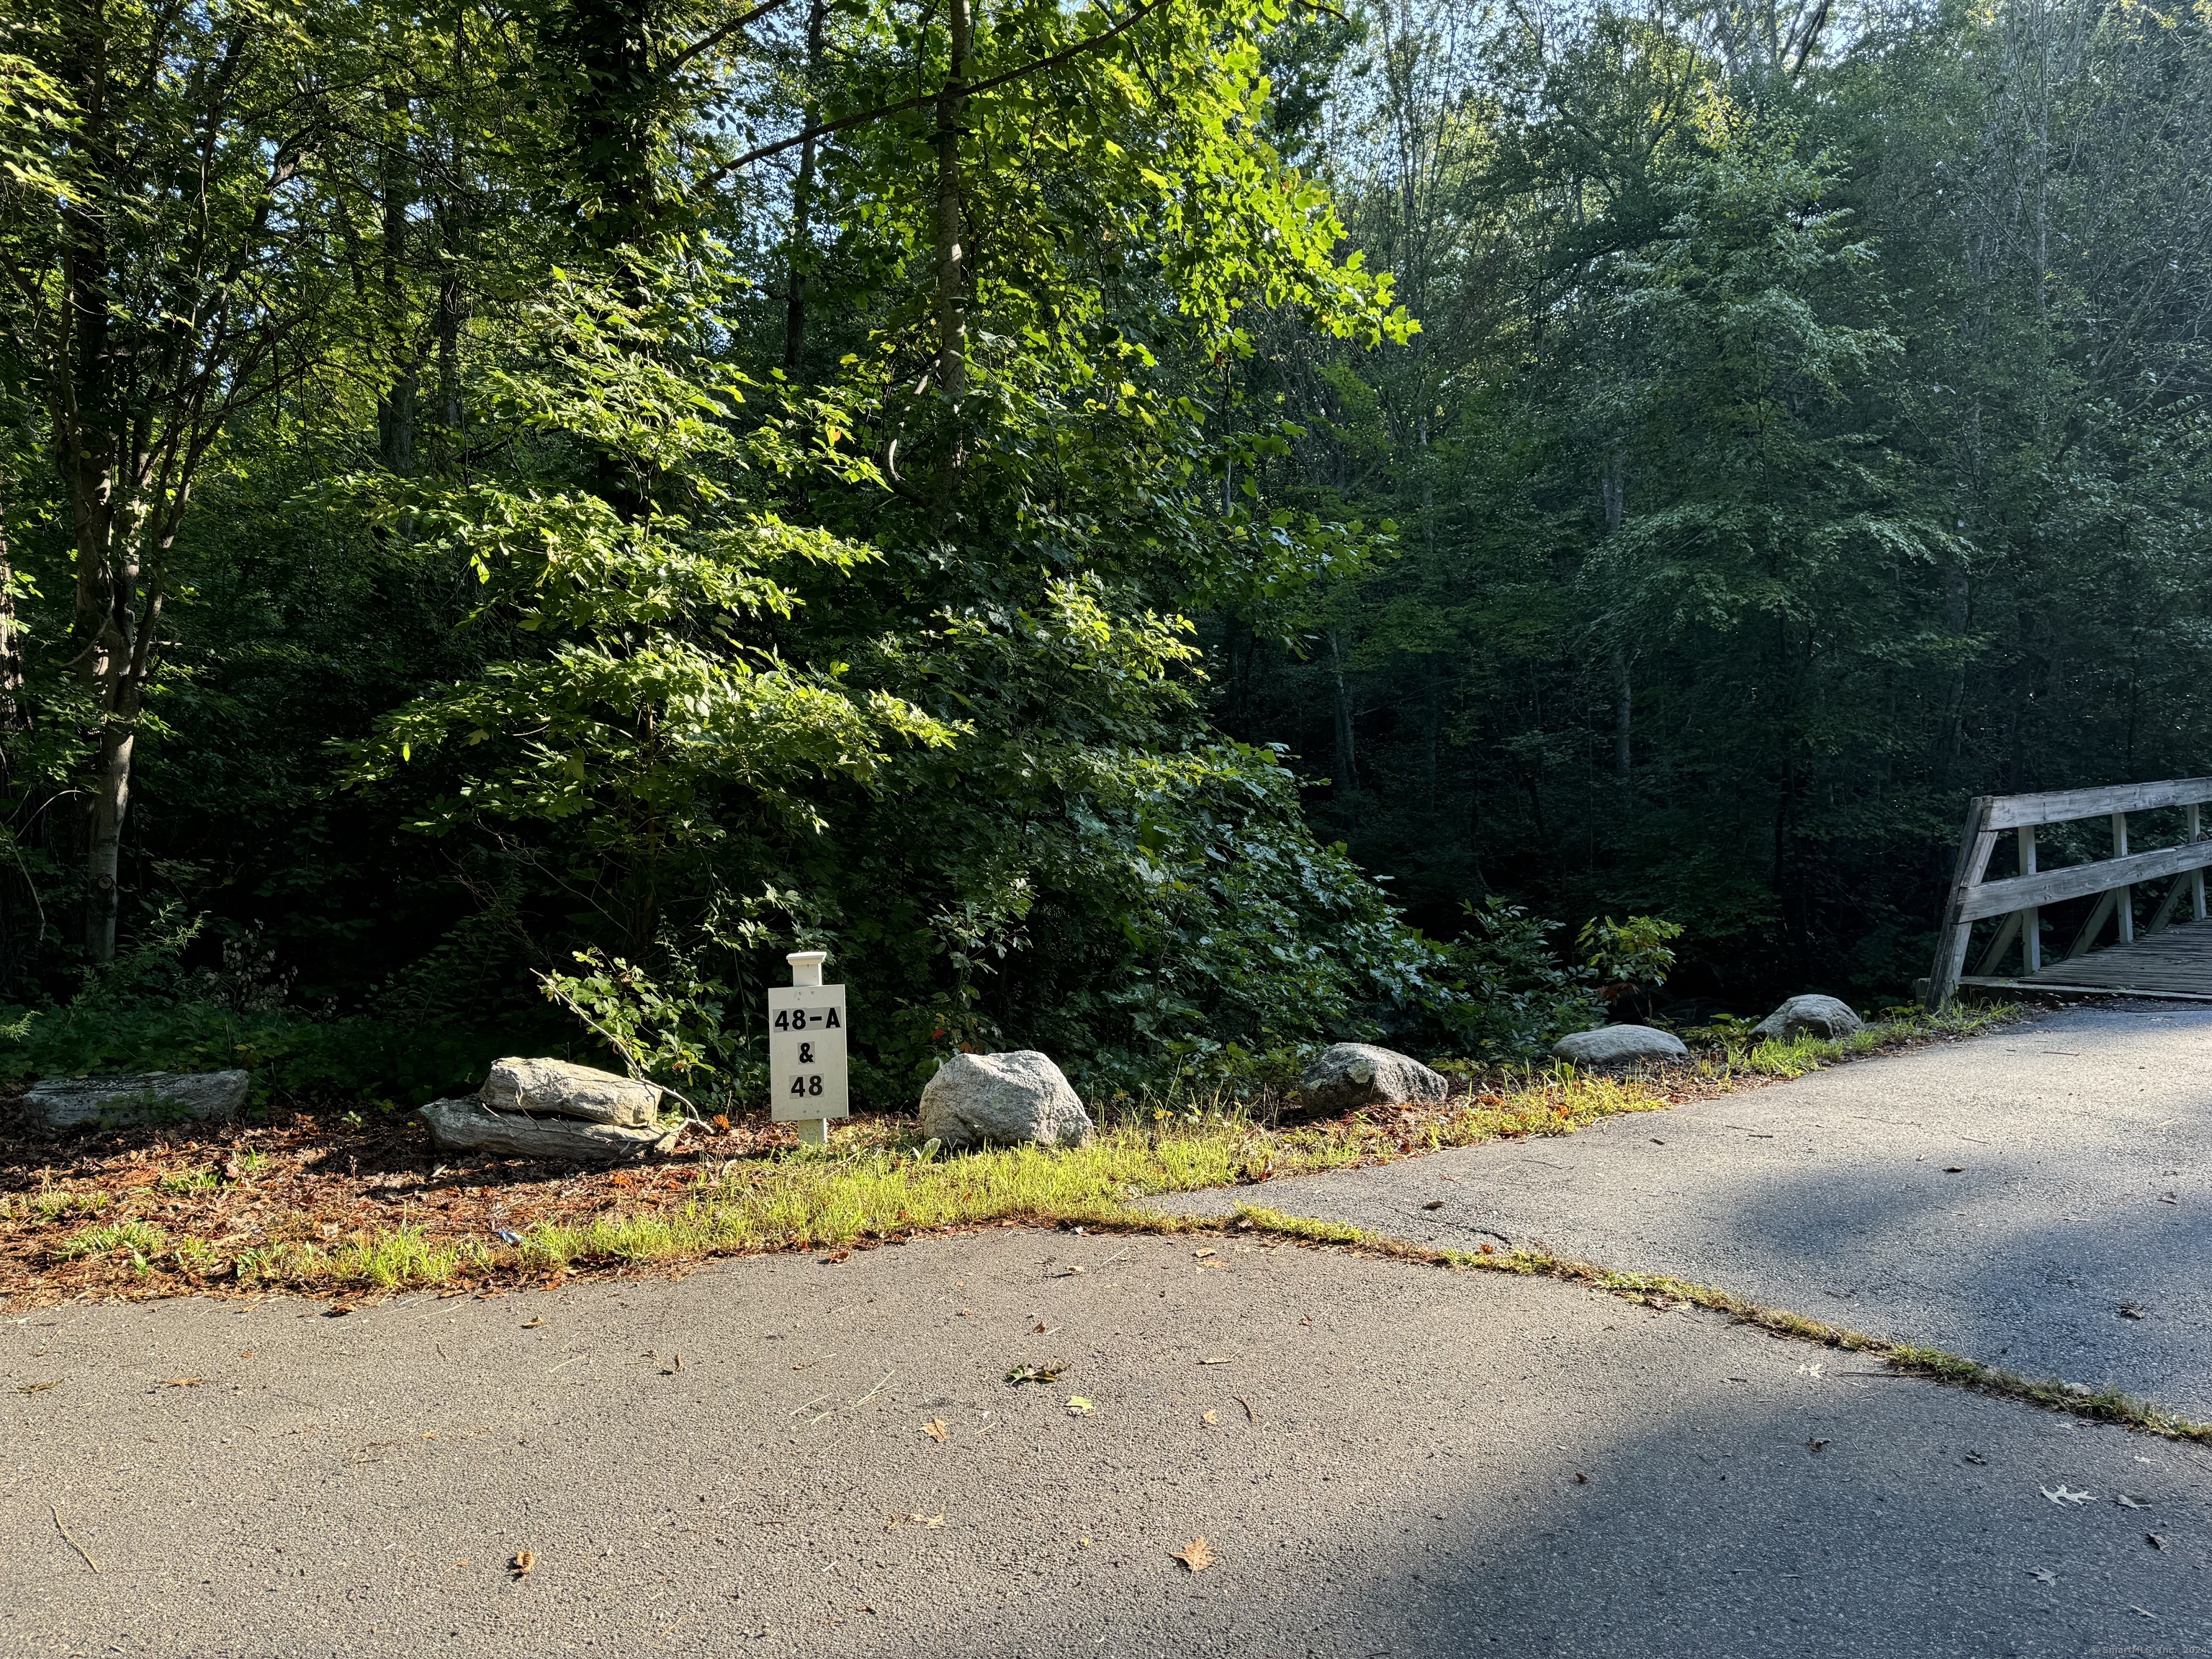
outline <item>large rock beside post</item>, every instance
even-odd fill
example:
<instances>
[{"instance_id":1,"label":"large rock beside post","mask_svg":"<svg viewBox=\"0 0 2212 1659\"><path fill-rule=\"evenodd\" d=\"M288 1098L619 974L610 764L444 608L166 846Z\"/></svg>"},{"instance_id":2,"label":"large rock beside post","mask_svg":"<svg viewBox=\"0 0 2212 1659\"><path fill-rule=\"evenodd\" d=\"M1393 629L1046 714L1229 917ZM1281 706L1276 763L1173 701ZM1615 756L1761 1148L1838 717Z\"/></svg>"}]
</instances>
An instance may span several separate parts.
<instances>
[{"instance_id":1,"label":"large rock beside post","mask_svg":"<svg viewBox=\"0 0 2212 1659\"><path fill-rule=\"evenodd\" d=\"M1680 1062L1690 1058L1686 1046L1672 1034L1650 1027L1635 1024L1618 1024L1570 1034L1553 1044L1553 1055L1589 1070L1613 1069L1641 1064Z\"/></svg>"},{"instance_id":2,"label":"large rock beside post","mask_svg":"<svg viewBox=\"0 0 2212 1659\"><path fill-rule=\"evenodd\" d=\"M633 1127L656 1127L662 1091L659 1085L562 1060L541 1058L507 1057L495 1060L480 1095L485 1104L498 1111L556 1115L604 1124Z\"/></svg>"},{"instance_id":3,"label":"large rock beside post","mask_svg":"<svg viewBox=\"0 0 2212 1659\"><path fill-rule=\"evenodd\" d=\"M1440 1074L1408 1055L1370 1044L1346 1042L1331 1045L1304 1070L1296 1092L1300 1104L1309 1110L1335 1113L1377 1105L1395 1105L1444 1101L1449 1096L1449 1083Z\"/></svg>"},{"instance_id":4,"label":"large rock beside post","mask_svg":"<svg viewBox=\"0 0 2212 1659\"><path fill-rule=\"evenodd\" d=\"M1016 1051L999 1054L957 1054L945 1062L925 1086L921 1099L921 1130L948 1150L1028 1142L1049 1146L1079 1146L1090 1140L1094 1127L1080 1099L1059 1067L1041 1051Z\"/></svg>"},{"instance_id":5,"label":"large rock beside post","mask_svg":"<svg viewBox=\"0 0 2212 1659\"><path fill-rule=\"evenodd\" d=\"M1837 1041L1863 1030L1863 1023L1850 1006L1833 997L1822 994L1793 996L1753 1029L1753 1036L1761 1040L1784 1040L1806 1035Z\"/></svg>"},{"instance_id":6,"label":"large rock beside post","mask_svg":"<svg viewBox=\"0 0 2212 1659\"><path fill-rule=\"evenodd\" d=\"M610 1164L673 1148L684 1126L636 1127L586 1121L570 1117L495 1110L477 1097L434 1101L418 1109L436 1144L442 1148L555 1162Z\"/></svg>"},{"instance_id":7,"label":"large rock beside post","mask_svg":"<svg viewBox=\"0 0 2212 1659\"><path fill-rule=\"evenodd\" d=\"M143 1123L172 1118L228 1120L235 1117L248 1097L250 1080L246 1070L237 1069L203 1073L166 1073L40 1080L25 1095L24 1104L31 1118L51 1127Z\"/></svg>"}]
</instances>

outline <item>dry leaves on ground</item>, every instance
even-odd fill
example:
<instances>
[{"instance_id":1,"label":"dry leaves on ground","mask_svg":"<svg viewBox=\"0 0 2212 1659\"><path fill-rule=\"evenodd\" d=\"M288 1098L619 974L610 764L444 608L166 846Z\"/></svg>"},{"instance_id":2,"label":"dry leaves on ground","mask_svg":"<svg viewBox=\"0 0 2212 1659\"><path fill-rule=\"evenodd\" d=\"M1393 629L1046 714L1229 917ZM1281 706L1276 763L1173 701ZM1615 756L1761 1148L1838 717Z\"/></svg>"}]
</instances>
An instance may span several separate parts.
<instances>
[{"instance_id":1,"label":"dry leaves on ground","mask_svg":"<svg viewBox=\"0 0 2212 1659\"><path fill-rule=\"evenodd\" d=\"M1195 1538L1184 1550L1171 1553L1171 1558L1182 1561L1193 1574L1200 1571L1213 1564L1215 1558L1203 1535Z\"/></svg>"},{"instance_id":2,"label":"dry leaves on ground","mask_svg":"<svg viewBox=\"0 0 2212 1659\"><path fill-rule=\"evenodd\" d=\"M517 1552L510 1562L510 1570L518 1579L529 1575L533 1570L536 1564L534 1553L526 1548Z\"/></svg>"},{"instance_id":3,"label":"dry leaves on ground","mask_svg":"<svg viewBox=\"0 0 2212 1659\"><path fill-rule=\"evenodd\" d=\"M940 1444L948 1442L948 1426L945 1419L938 1418L921 1425L921 1431Z\"/></svg>"}]
</instances>

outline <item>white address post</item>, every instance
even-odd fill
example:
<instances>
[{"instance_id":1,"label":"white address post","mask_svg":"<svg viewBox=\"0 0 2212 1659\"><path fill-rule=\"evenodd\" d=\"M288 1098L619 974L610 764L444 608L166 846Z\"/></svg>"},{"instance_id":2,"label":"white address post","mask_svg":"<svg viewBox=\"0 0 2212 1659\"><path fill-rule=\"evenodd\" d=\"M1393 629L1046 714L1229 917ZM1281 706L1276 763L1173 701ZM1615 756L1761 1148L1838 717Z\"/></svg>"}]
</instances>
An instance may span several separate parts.
<instances>
[{"instance_id":1,"label":"white address post","mask_svg":"<svg viewBox=\"0 0 2212 1659\"><path fill-rule=\"evenodd\" d=\"M822 977L826 951L798 951L787 955L793 971L793 985L768 990L769 1077L773 1121L795 1121L799 1139L804 1144L827 1145L830 1120L849 1115L848 1065L848 1016L844 985L824 985Z\"/></svg>"}]
</instances>

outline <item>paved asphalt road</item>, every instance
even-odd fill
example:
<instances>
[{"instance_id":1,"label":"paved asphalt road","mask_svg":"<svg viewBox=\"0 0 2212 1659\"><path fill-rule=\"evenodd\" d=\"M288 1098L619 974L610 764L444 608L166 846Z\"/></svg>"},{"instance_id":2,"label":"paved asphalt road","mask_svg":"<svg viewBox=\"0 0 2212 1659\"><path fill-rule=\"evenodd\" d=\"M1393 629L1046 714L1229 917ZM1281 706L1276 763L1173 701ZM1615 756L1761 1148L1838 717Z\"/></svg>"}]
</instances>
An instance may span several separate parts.
<instances>
[{"instance_id":1,"label":"paved asphalt road","mask_svg":"<svg viewBox=\"0 0 2212 1659\"><path fill-rule=\"evenodd\" d=\"M1794 1081L1656 1114L1616 1118L1568 1138L1502 1143L1407 1162L1170 1201L1162 1206L1206 1212L1245 1200L1429 1243L1544 1242L1560 1253L1625 1268L1670 1273L1888 1337L1919 1340L2027 1373L2121 1387L2203 1419L2212 1413L2212 1009L2145 1003L2120 1010L2071 1010L1982 1037L1838 1067Z\"/></svg>"},{"instance_id":2,"label":"paved asphalt road","mask_svg":"<svg viewBox=\"0 0 2212 1659\"><path fill-rule=\"evenodd\" d=\"M730 1261L683 1279L603 1282L487 1300L412 1298L331 1319L295 1301L65 1307L0 1326L6 1477L0 1487L0 1655L26 1656L1024 1655L1695 1656L2202 1654L2212 1626L2212 1453L1908 1379L1700 1313L1656 1313L1576 1287L1227 1238L1109 1238L995 1229L820 1263L808 1256ZM1010 1387L1008 1367L1056 1362L1057 1382ZM1194 1574L1170 1553L1203 1535L1215 1564ZM527 1579L502 1570L520 1549L536 1558Z\"/></svg>"}]
</instances>

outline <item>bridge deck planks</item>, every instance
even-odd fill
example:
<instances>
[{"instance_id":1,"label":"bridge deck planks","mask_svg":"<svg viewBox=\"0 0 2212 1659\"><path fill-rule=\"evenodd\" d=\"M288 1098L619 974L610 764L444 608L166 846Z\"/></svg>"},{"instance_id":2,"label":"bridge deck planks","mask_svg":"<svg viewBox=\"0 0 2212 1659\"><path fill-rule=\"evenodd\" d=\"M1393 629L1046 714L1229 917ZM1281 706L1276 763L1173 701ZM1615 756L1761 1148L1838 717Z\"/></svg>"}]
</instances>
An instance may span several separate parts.
<instances>
[{"instance_id":1,"label":"bridge deck planks","mask_svg":"<svg viewBox=\"0 0 2212 1659\"><path fill-rule=\"evenodd\" d=\"M2067 989L2212 1000L2212 920L2178 923L2125 945L2113 945L2073 959L2051 962L2037 973L2009 976L1978 975L1962 977L1960 982L1990 988Z\"/></svg>"}]
</instances>

